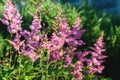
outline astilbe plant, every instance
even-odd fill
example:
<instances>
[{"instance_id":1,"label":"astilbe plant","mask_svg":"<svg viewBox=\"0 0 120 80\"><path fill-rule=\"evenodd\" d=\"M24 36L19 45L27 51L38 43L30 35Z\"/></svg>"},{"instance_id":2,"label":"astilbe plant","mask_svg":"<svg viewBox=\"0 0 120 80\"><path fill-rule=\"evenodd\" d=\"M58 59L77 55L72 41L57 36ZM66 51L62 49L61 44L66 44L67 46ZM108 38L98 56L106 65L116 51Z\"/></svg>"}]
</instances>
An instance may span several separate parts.
<instances>
[{"instance_id":1,"label":"astilbe plant","mask_svg":"<svg viewBox=\"0 0 120 80\"><path fill-rule=\"evenodd\" d=\"M90 48L92 49L88 51L82 51L84 52L79 51L79 48L86 43L81 40L82 35L85 31L86 30L81 30L81 26L80 25L81 21L79 17L76 20L72 27L69 26L69 24L67 24L67 20L66 17L63 17L61 21L58 22L59 26L58 28L54 29L52 35L49 35L49 37L46 33L42 33L41 30L41 28L43 28L41 24L41 20L37 14L35 15L31 25L30 26L30 31L24 30L21 28L22 20L21 20L22 18L20 14L17 9L12 3L11 0L8 0L8 1L5 6L5 10L3 12L4 19L0 18L0 21L7 25L8 26L7 28L10 33L13 34L13 38L12 40L8 40L9 42L20 55L24 55L28 56L31 60L31 62L35 62L38 58L42 58L43 57L41 51L42 49L47 50L47 54L49 57L49 62L56 61L63 61L63 66L65 69L70 67L71 68L70 73L71 74L75 77L76 80L81 80L85 77L83 73L84 68L87 67L88 67L85 71L86 74L90 74L95 75L95 73L101 73L104 68L104 66L100 65L103 63L103 59L107 57L101 54L104 50L103 41L103 34L94 45L95 46Z\"/></svg>"}]
</instances>

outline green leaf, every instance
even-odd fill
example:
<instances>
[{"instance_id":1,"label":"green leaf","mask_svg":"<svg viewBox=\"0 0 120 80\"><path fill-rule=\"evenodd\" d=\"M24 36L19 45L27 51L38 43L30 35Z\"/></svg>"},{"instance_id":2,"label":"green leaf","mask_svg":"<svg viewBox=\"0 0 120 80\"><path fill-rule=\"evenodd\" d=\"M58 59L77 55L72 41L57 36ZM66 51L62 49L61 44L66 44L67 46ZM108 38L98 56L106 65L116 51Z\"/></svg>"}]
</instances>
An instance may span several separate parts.
<instances>
[{"instance_id":1,"label":"green leaf","mask_svg":"<svg viewBox=\"0 0 120 80\"><path fill-rule=\"evenodd\" d=\"M40 64L40 58L38 58L33 64L34 67Z\"/></svg>"}]
</instances>

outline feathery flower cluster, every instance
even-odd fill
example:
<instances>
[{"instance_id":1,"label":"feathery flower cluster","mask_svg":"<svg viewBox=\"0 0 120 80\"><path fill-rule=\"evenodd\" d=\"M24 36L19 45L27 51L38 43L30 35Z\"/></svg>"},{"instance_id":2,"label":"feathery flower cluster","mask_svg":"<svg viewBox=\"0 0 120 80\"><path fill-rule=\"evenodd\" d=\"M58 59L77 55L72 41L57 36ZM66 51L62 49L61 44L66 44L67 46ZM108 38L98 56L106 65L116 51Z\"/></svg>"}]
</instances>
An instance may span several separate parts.
<instances>
[{"instance_id":1,"label":"feathery flower cluster","mask_svg":"<svg viewBox=\"0 0 120 80\"><path fill-rule=\"evenodd\" d=\"M91 51L79 52L74 53L77 55L78 59L75 64L72 64L74 68L73 72L72 73L75 77L77 80L82 80L83 76L82 71L84 68L85 67L89 66L88 67L88 68L86 72L86 73L91 74L95 75L93 74L98 73L102 73L102 71L104 68L104 66L102 66L103 60L104 59L108 56L102 55L103 50L104 52L103 40L103 36L102 34L94 45L95 46L90 48L93 49ZM88 58L89 56L90 58ZM91 57L90 56L91 54ZM84 64L85 63L87 64Z\"/></svg>"},{"instance_id":2,"label":"feathery flower cluster","mask_svg":"<svg viewBox=\"0 0 120 80\"><path fill-rule=\"evenodd\" d=\"M76 63L73 64L71 63L72 64L74 69L71 73L77 80L82 80L83 78L83 74L82 73L83 69L87 66L85 65L84 64L86 60L86 56L88 55L88 52L86 51L84 52L77 52L75 53L78 59L76 62Z\"/></svg>"},{"instance_id":3,"label":"feathery flower cluster","mask_svg":"<svg viewBox=\"0 0 120 80\"><path fill-rule=\"evenodd\" d=\"M41 56L39 55L37 55L39 46L40 46L40 40L41 34L37 34L40 32L41 24L40 26L40 21L37 15L35 17L34 15L34 20L33 20L31 25L30 26L31 31L23 30L18 33L17 32L13 40L11 42L9 39L9 43L13 45L13 46L20 54L29 56L33 62L38 58ZM25 39L21 41L21 37Z\"/></svg>"},{"instance_id":4,"label":"feathery flower cluster","mask_svg":"<svg viewBox=\"0 0 120 80\"><path fill-rule=\"evenodd\" d=\"M17 32L22 30L21 26L22 22L21 18L22 20L22 17L16 7L13 5L11 0L8 0L8 1L5 6L5 9L3 13L4 19L1 19L0 17L0 21L1 21L8 26L7 28L9 32L13 34L13 33L17 33Z\"/></svg>"},{"instance_id":5,"label":"feathery flower cluster","mask_svg":"<svg viewBox=\"0 0 120 80\"><path fill-rule=\"evenodd\" d=\"M89 51L89 54L91 54L91 58L86 60L87 64L88 67L89 65L88 73L92 73L93 74L97 72L98 73L102 73L102 71L104 68L104 66L100 65L104 62L103 59L104 59L108 56L102 55L102 52L106 51L104 50L103 41L103 34L102 34L94 45L94 47L91 47L92 51Z\"/></svg>"},{"instance_id":6,"label":"feathery flower cluster","mask_svg":"<svg viewBox=\"0 0 120 80\"><path fill-rule=\"evenodd\" d=\"M60 26L58 30L58 31L53 33L52 36L49 41L47 45L48 50L50 50L50 56L51 60L60 60L60 59L64 54L69 52L72 53L76 50L78 45L80 45L80 46L84 44L85 43L81 40L80 39L82 35L82 33L86 30L80 30L80 26L79 26L80 22L80 20L78 19L75 21L78 22L79 20L79 23L76 23L75 24L72 28L71 30L69 26L67 23L66 17L65 19L64 17L61 23L60 22ZM63 52L64 45L68 45L64 48L67 50Z\"/></svg>"},{"instance_id":7,"label":"feathery flower cluster","mask_svg":"<svg viewBox=\"0 0 120 80\"><path fill-rule=\"evenodd\" d=\"M36 54L38 50L37 50L39 46L40 38L41 35L37 33L41 32L40 31L41 26L40 23L39 17L37 16L38 15L34 16L34 19L30 27L31 31L30 32L26 30L22 30L21 26L22 22L22 17L15 6L13 5L11 0L8 0L8 1L5 6L5 10L3 12L4 19L1 19L0 17L0 21L7 25L8 26L7 28L10 33L15 35L12 41L10 40L8 40L10 44L12 44L15 50L16 49L20 54L27 55L31 58L33 62L40 56ZM21 37L25 38L23 39L25 40L21 40Z\"/></svg>"},{"instance_id":8,"label":"feathery flower cluster","mask_svg":"<svg viewBox=\"0 0 120 80\"><path fill-rule=\"evenodd\" d=\"M94 45L95 46L90 48L92 49L91 51L87 51L81 52L76 49L81 46L86 44L81 40L82 35L85 31L86 30L81 30L81 26L80 25L81 21L80 18L77 18L77 19L72 27L69 26L65 17L59 23L59 28L54 31L51 36L49 36L50 38L47 37L47 34L40 34L40 29L42 28L41 23L41 19L39 19L38 15L35 15L31 25L30 26L30 31L24 30L22 30L21 26L22 22L22 18L17 9L12 3L11 0L8 0L8 1L5 6L5 10L3 13L4 19L1 19L0 17L0 21L7 25L8 26L7 28L10 33L15 35L13 39L14 40L9 40L9 43L13 46L15 50L17 50L19 54L24 55L26 55L31 58L31 61L34 62L37 58L41 57L40 52L41 49L47 49L48 53L48 54L50 57L50 61L57 60L63 60L65 64L64 63L64 67L69 67L69 66L73 67L73 71L71 73L76 79L77 80L82 80L84 76L83 76L82 72L84 68L88 66L88 70L85 72L89 74L101 73L104 68L104 66L100 65L103 63L103 59L107 57L101 54L104 50L103 41L103 34ZM77 57L77 61L73 63L73 61L75 58L76 57ZM90 58L89 57L88 59L89 55L91 55ZM87 64L84 64L85 63Z\"/></svg>"},{"instance_id":9,"label":"feathery flower cluster","mask_svg":"<svg viewBox=\"0 0 120 80\"><path fill-rule=\"evenodd\" d=\"M28 55L32 60L33 62L38 58L41 56L36 53L40 52L37 50L39 50L40 42L41 34L39 34L41 26L40 23L39 17L36 15L35 15L31 25L30 26L31 31L29 31L25 30L20 33L25 39L25 43L21 49L21 52L20 53L24 55Z\"/></svg>"}]
</instances>

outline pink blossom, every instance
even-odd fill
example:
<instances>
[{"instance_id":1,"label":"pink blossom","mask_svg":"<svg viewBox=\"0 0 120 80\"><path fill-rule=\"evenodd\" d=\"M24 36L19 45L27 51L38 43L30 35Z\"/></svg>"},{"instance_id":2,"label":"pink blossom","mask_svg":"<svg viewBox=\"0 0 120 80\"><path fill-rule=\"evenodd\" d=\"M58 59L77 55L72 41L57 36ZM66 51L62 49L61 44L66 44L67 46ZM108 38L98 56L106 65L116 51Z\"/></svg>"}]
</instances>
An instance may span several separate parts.
<instances>
[{"instance_id":1,"label":"pink blossom","mask_svg":"<svg viewBox=\"0 0 120 80\"><path fill-rule=\"evenodd\" d=\"M17 32L22 30L21 26L22 22L21 18L22 20L22 17L17 9L17 7L16 9L14 5L13 5L11 0L8 0L8 1L5 6L5 10L3 12L4 19L1 19L0 17L0 21L4 22L2 23L8 25L7 29L8 29L9 32L13 34L13 33L17 33Z\"/></svg>"},{"instance_id":2,"label":"pink blossom","mask_svg":"<svg viewBox=\"0 0 120 80\"><path fill-rule=\"evenodd\" d=\"M90 52L88 53L92 55L91 58L86 61L88 66L89 66L88 72L90 73L94 73L92 74L97 73L101 73L104 68L105 67L101 65L104 61L103 60L108 56L103 55L102 52L104 51L104 47L103 43L104 45L103 40L103 33L98 39L96 43L95 42L94 47L91 47L92 51L88 51Z\"/></svg>"}]
</instances>

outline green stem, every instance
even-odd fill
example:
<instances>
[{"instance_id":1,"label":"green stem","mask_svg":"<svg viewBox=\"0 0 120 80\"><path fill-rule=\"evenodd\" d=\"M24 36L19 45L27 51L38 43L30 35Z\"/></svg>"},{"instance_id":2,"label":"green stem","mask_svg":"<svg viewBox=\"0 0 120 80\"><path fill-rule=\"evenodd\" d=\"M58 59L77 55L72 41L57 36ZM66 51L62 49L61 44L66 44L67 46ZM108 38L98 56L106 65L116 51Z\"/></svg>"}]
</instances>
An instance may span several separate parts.
<instances>
[{"instance_id":1,"label":"green stem","mask_svg":"<svg viewBox=\"0 0 120 80\"><path fill-rule=\"evenodd\" d=\"M18 58L20 58L19 65L19 78L20 80L21 69L20 68L21 64L21 60L20 55L19 53Z\"/></svg>"},{"instance_id":2,"label":"green stem","mask_svg":"<svg viewBox=\"0 0 120 80\"><path fill-rule=\"evenodd\" d=\"M9 49L10 61L10 66L12 66L12 53L11 55L12 51L12 47L13 46L9 45ZM12 35L10 35L10 41L12 39Z\"/></svg>"},{"instance_id":3,"label":"green stem","mask_svg":"<svg viewBox=\"0 0 120 80\"><path fill-rule=\"evenodd\" d=\"M47 76L48 76L48 74L49 62L47 60L47 67L45 68L47 68L46 72L47 70L46 75L46 80L49 80Z\"/></svg>"}]
</instances>

